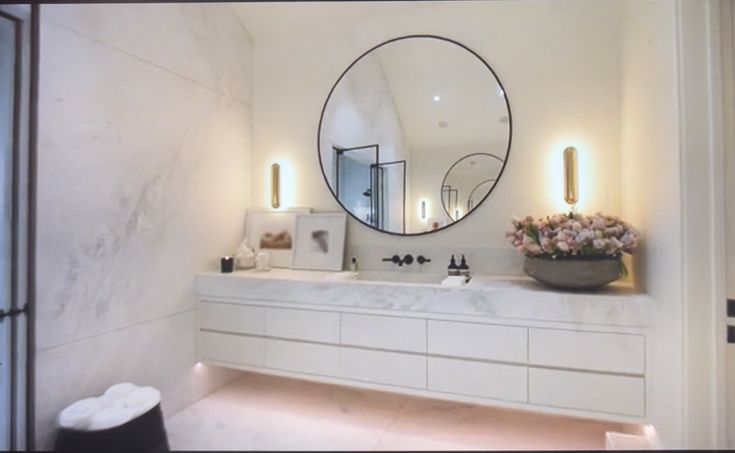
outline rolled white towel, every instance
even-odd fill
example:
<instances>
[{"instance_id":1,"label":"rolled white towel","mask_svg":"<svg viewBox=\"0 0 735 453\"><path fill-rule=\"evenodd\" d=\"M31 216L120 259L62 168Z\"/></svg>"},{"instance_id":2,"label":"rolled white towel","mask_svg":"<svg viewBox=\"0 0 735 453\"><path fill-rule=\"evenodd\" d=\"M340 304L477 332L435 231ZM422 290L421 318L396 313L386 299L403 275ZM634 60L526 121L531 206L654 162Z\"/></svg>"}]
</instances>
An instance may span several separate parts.
<instances>
[{"instance_id":1,"label":"rolled white towel","mask_svg":"<svg viewBox=\"0 0 735 453\"><path fill-rule=\"evenodd\" d=\"M60 412L58 419L58 423L60 427L72 429L83 430L88 429L89 423L93 415L102 409L102 403L98 397L83 399L73 403Z\"/></svg>"},{"instance_id":2,"label":"rolled white towel","mask_svg":"<svg viewBox=\"0 0 735 453\"><path fill-rule=\"evenodd\" d=\"M125 407L133 412L133 417L139 416L145 413L161 402L160 391L152 387L140 387L129 394L123 401Z\"/></svg>"},{"instance_id":3,"label":"rolled white towel","mask_svg":"<svg viewBox=\"0 0 735 453\"><path fill-rule=\"evenodd\" d=\"M114 406L102 409L93 415L90 420L88 430L93 431L113 428L124 424L134 418L133 411L121 406Z\"/></svg>"},{"instance_id":4,"label":"rolled white towel","mask_svg":"<svg viewBox=\"0 0 735 453\"><path fill-rule=\"evenodd\" d=\"M139 387L135 385L127 382L125 383L121 383L115 384L109 387L100 398L104 408L115 405L119 401L123 400L131 393Z\"/></svg>"}]
</instances>

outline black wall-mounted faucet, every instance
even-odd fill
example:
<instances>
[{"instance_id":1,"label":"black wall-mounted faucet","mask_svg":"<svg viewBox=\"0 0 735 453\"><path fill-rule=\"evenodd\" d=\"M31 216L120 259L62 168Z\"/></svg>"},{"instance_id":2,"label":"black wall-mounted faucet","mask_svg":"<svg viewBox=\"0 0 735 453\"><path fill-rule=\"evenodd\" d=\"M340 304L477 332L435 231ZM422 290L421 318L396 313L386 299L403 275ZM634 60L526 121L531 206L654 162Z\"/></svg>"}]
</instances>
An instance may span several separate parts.
<instances>
[{"instance_id":1,"label":"black wall-mounted faucet","mask_svg":"<svg viewBox=\"0 0 735 453\"><path fill-rule=\"evenodd\" d=\"M412 255L411 254L407 254L402 258L398 255L393 255L392 257L383 259L384 262L393 262L393 263L398 265L399 266L403 266L403 264L409 265L413 263L414 259Z\"/></svg>"}]
</instances>

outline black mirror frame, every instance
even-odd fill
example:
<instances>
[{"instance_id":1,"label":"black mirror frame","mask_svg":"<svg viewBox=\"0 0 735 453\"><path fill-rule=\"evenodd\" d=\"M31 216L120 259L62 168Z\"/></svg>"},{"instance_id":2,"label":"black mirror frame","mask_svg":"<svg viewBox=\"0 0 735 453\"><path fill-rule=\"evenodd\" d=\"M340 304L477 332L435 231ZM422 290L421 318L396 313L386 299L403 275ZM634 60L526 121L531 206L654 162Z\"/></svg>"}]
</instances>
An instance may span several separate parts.
<instances>
[{"instance_id":1,"label":"black mirror frame","mask_svg":"<svg viewBox=\"0 0 735 453\"><path fill-rule=\"evenodd\" d=\"M456 41L442 36L426 34L415 34L402 36L385 41L364 52L349 65L341 74L332 86L328 94L321 111L317 132L317 153L323 178L331 194L345 212L362 225L379 232L397 236L421 236L442 231L466 219L484 203L496 187L507 165L511 147L513 134L513 125L511 109L507 93L500 79L490 65L477 53L468 47ZM328 103L336 87L354 65L367 55L377 49L388 44L402 40L420 38L436 39L454 44L466 50L476 57L490 72L494 77L503 92L508 114L509 133L506 154L502 167L489 191L471 211L461 218L440 228L416 233L394 232L380 229L361 220L342 204L328 180L321 154L321 133L324 116Z\"/></svg>"}]
</instances>

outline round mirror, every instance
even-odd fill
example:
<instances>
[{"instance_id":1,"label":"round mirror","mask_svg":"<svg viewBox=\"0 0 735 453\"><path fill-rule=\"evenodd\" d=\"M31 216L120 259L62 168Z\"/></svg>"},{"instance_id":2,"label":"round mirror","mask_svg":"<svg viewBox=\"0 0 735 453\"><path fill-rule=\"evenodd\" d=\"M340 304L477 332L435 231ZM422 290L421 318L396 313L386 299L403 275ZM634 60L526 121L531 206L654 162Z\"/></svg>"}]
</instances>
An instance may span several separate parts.
<instances>
[{"instance_id":1,"label":"round mirror","mask_svg":"<svg viewBox=\"0 0 735 453\"><path fill-rule=\"evenodd\" d=\"M487 198L499 180L508 158L512 129L510 107L502 85L489 65L477 54L465 46L449 39L436 36L417 35L397 38L381 44L364 53L346 69L331 89L324 106L319 124L318 149L322 172L331 192L346 211L364 224L387 233L413 235L435 231L462 220Z\"/></svg>"}]
</instances>

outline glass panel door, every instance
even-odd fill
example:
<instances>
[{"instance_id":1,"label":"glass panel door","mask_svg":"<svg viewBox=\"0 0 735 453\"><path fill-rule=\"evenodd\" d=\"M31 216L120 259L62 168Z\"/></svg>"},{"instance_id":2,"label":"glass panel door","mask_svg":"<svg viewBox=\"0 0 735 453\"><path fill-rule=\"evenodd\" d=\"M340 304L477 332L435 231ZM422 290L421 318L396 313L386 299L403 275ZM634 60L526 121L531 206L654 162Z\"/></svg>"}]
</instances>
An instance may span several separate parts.
<instances>
[{"instance_id":1,"label":"glass panel door","mask_svg":"<svg viewBox=\"0 0 735 453\"><path fill-rule=\"evenodd\" d=\"M2 220L0 242L0 310L7 312L12 308L13 300L13 237L14 171L15 142L16 100L15 92L16 82L16 32L17 22L0 14L0 186L2 193L0 208L0 216ZM11 319L7 318L0 321L0 450L7 450L11 449L12 361Z\"/></svg>"}]
</instances>

